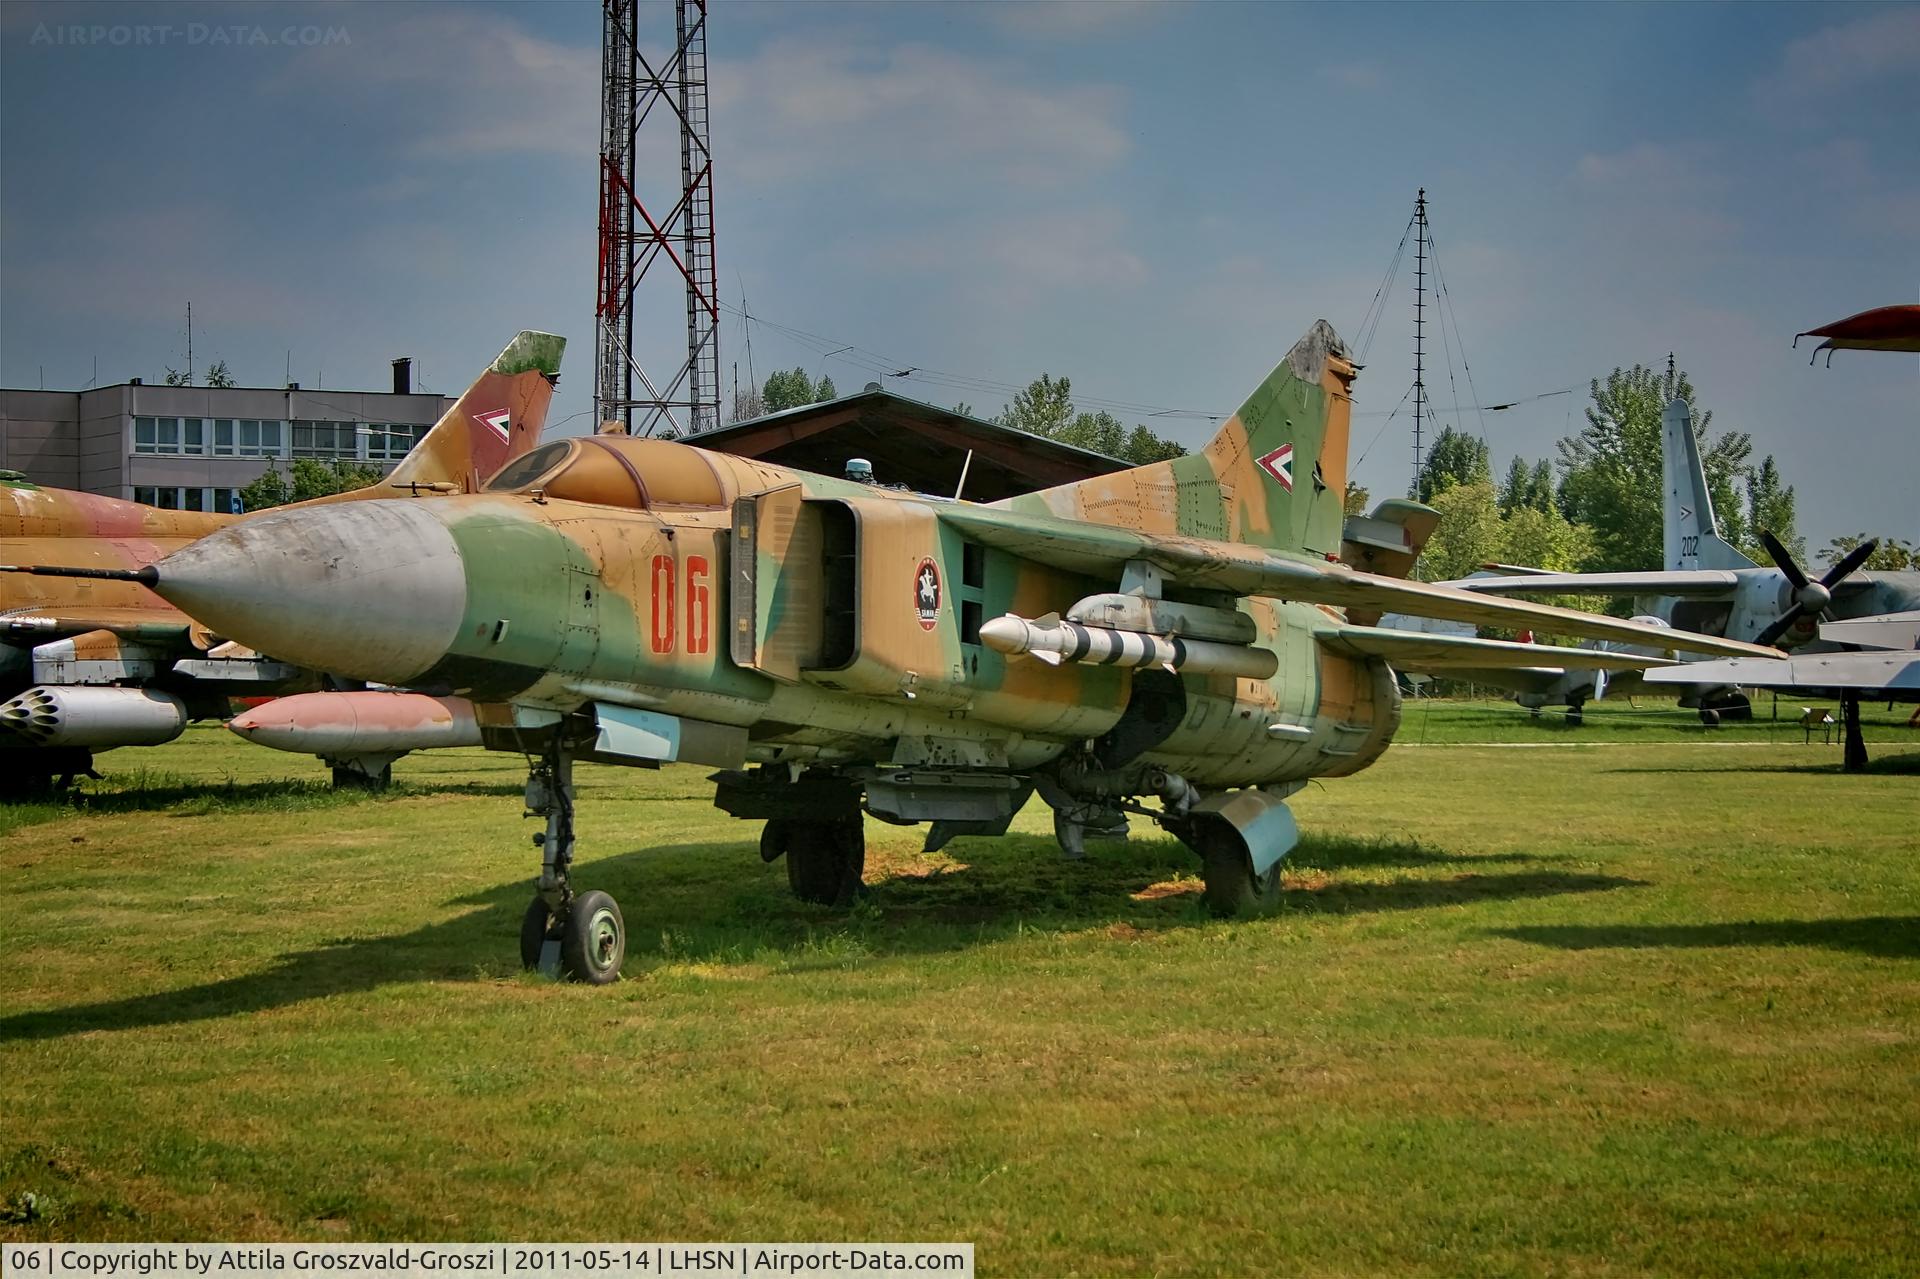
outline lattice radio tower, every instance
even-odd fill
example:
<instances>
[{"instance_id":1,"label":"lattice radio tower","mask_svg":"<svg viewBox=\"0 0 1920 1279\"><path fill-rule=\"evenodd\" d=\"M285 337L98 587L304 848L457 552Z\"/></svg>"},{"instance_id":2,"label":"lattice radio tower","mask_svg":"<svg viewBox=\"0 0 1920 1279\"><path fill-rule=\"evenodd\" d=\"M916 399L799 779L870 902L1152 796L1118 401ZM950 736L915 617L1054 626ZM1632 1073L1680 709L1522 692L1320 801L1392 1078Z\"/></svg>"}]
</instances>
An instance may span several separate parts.
<instances>
[{"instance_id":1,"label":"lattice radio tower","mask_svg":"<svg viewBox=\"0 0 1920 1279\"><path fill-rule=\"evenodd\" d=\"M595 409L600 423L615 423L630 434L651 435L663 425L682 435L709 430L719 424L718 304L707 100L706 0L675 0L676 42L671 55L656 68L639 47L640 0L603 0L602 108ZM659 306L675 278L684 281L687 357L673 377L658 382L641 367L634 346L636 297L652 297ZM663 138L667 127L677 127L681 167L679 199L664 216L656 216L638 194L643 183L635 165L646 141Z\"/></svg>"},{"instance_id":2,"label":"lattice radio tower","mask_svg":"<svg viewBox=\"0 0 1920 1279\"><path fill-rule=\"evenodd\" d=\"M1428 407L1424 376L1424 328L1425 268L1430 246L1430 235L1423 187L1418 193L1413 217L1416 247L1416 309L1414 330L1415 366L1412 392L1413 406L1413 480L1409 495L1417 499L1420 494L1423 459L1423 430Z\"/></svg>"}]
</instances>

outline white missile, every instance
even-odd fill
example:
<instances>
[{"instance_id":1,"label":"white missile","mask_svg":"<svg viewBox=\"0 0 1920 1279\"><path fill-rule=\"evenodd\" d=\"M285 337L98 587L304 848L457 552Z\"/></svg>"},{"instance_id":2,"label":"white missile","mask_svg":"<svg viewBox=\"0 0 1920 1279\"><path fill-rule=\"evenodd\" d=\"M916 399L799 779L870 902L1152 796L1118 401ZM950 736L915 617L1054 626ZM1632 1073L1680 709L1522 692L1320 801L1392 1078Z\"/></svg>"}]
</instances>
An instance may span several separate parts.
<instances>
[{"instance_id":1,"label":"white missile","mask_svg":"<svg viewBox=\"0 0 1920 1279\"><path fill-rule=\"evenodd\" d=\"M1008 614L981 624L979 635L984 646L1008 655L1026 654L1055 666L1065 661L1130 667L1153 666L1192 674L1224 674L1253 679L1268 679L1277 671L1277 657L1268 649L1087 625L1063 620L1053 615L1034 620Z\"/></svg>"},{"instance_id":2,"label":"white missile","mask_svg":"<svg viewBox=\"0 0 1920 1279\"><path fill-rule=\"evenodd\" d=\"M229 722L229 729L252 742L284 751L332 757L403 753L412 750L481 745L481 738L472 703L465 698L370 690L308 693L276 699L251 709Z\"/></svg>"}]
</instances>

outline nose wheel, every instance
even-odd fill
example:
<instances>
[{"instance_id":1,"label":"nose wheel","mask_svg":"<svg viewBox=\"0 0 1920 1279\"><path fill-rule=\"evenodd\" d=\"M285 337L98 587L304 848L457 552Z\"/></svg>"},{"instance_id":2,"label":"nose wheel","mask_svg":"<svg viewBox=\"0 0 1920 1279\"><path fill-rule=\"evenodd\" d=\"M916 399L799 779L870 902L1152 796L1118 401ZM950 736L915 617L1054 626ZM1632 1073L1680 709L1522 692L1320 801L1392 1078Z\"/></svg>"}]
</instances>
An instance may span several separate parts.
<instances>
[{"instance_id":1,"label":"nose wheel","mask_svg":"<svg viewBox=\"0 0 1920 1279\"><path fill-rule=\"evenodd\" d=\"M527 814L547 818L546 830L533 838L543 855L537 892L523 916L520 939L521 960L527 969L601 986L617 980L625 957L626 937L623 917L612 896L598 889L576 894L569 877L574 843L571 758L557 737L554 745L532 766L526 792Z\"/></svg>"}]
</instances>

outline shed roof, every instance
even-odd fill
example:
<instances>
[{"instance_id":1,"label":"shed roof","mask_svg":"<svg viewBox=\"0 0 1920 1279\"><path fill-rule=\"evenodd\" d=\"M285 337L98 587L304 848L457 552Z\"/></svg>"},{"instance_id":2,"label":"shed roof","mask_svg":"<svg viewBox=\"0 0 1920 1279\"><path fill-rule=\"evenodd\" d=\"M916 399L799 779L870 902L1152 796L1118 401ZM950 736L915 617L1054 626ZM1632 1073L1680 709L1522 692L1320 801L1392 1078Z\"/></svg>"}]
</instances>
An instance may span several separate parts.
<instances>
[{"instance_id":1,"label":"shed roof","mask_svg":"<svg viewBox=\"0 0 1920 1279\"><path fill-rule=\"evenodd\" d=\"M876 388L735 423L686 439L699 447L834 476L842 475L849 457L872 461L876 481L947 496L954 495L969 449L972 453L963 496L973 501L992 501L1128 468L1127 462Z\"/></svg>"}]
</instances>

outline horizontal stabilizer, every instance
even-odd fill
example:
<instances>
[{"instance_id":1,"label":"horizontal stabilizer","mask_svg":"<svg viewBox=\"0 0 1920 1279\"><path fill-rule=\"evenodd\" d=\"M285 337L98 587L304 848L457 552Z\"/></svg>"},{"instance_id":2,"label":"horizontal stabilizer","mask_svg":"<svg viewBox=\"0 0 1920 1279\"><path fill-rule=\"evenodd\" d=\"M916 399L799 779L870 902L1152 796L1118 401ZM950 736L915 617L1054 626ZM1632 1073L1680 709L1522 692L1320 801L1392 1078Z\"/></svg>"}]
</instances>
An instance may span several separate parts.
<instances>
[{"instance_id":1,"label":"horizontal stabilizer","mask_svg":"<svg viewBox=\"0 0 1920 1279\"><path fill-rule=\"evenodd\" d=\"M974 540L1043 563L1118 580L1128 561L1151 563L1168 578L1186 587L1284 599L1364 611L1392 612L1466 622L1473 625L1524 628L1569 638L1618 640L1659 651L1678 650L1722 656L1771 656L1774 650L1739 641L1662 628L1536 603L1485 596L1447 586L1366 574L1338 564L1270 553L1250 545L1195 538L1161 536L1049 517L957 505L941 508L937 518Z\"/></svg>"},{"instance_id":2,"label":"horizontal stabilizer","mask_svg":"<svg viewBox=\"0 0 1920 1279\"><path fill-rule=\"evenodd\" d=\"M1907 650L1920 649L1920 610L1827 622L1820 624L1819 633L1822 639L1834 643L1859 645L1870 648Z\"/></svg>"},{"instance_id":3,"label":"horizontal stabilizer","mask_svg":"<svg viewBox=\"0 0 1920 1279\"><path fill-rule=\"evenodd\" d=\"M1528 669L1557 675L1569 669L1634 670L1674 664L1667 659L1614 651L1574 648L1360 626L1343 626L1318 633L1322 642L1357 655L1383 658L1397 669L1422 673L1477 669Z\"/></svg>"},{"instance_id":4,"label":"horizontal stabilizer","mask_svg":"<svg viewBox=\"0 0 1920 1279\"><path fill-rule=\"evenodd\" d=\"M1770 659L1748 658L1692 663L1647 673L1648 683L1735 685L1756 688L1814 692L1832 690L1907 696L1920 694L1920 652L1865 651L1795 655Z\"/></svg>"},{"instance_id":5,"label":"horizontal stabilizer","mask_svg":"<svg viewBox=\"0 0 1920 1279\"><path fill-rule=\"evenodd\" d=\"M1731 598L1737 587L1738 577L1732 570L1688 570L1676 571L1591 573L1553 573L1527 572L1519 575L1473 577L1445 583L1471 592L1504 596L1525 595L1600 595L1622 597L1659 596L1694 599Z\"/></svg>"}]
</instances>

